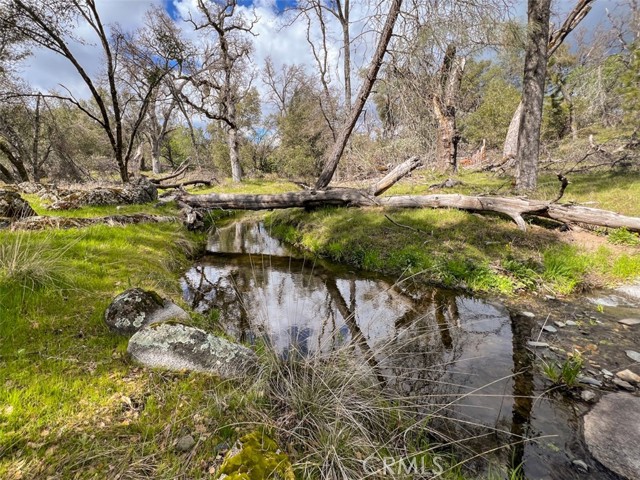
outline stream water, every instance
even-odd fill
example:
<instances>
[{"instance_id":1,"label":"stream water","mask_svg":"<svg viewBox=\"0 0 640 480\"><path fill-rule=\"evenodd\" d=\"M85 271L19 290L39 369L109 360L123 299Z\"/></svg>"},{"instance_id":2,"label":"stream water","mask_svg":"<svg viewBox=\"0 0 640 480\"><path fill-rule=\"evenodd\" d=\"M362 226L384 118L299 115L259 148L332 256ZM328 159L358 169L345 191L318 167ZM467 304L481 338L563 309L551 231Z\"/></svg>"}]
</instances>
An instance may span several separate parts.
<instances>
[{"instance_id":1,"label":"stream water","mask_svg":"<svg viewBox=\"0 0 640 480\"><path fill-rule=\"evenodd\" d=\"M536 361L526 342L532 339L533 320L510 313L503 305L457 292L414 285L306 258L272 238L262 224L239 222L218 231L210 238L206 254L186 274L182 280L184 296L194 310L204 313L217 309L219 326L239 340L251 343L259 337L265 339L283 356L293 349L306 354L352 345L356 352L367 354L385 381L409 395L432 399L443 419L436 422L443 438L470 439L463 444L466 452L492 452L490 458L505 465L521 465L527 479L616 478L591 458L580 434L580 416L585 409L561 395L545 393L546 384L535 365ZM591 470L582 474L571 462L577 459L586 462ZM472 462L473 467L482 476L488 462Z\"/></svg>"}]
</instances>

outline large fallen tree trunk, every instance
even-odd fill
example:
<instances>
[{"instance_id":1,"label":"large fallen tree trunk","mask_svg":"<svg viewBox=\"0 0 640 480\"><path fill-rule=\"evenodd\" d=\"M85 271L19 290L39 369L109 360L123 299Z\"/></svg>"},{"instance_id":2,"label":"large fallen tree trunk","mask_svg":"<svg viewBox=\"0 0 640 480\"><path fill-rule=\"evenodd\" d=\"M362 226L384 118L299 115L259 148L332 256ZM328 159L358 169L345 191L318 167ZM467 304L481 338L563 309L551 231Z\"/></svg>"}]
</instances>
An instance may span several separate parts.
<instances>
[{"instance_id":1,"label":"large fallen tree trunk","mask_svg":"<svg viewBox=\"0 0 640 480\"><path fill-rule=\"evenodd\" d=\"M335 189L333 190L315 190L269 195L229 194L179 195L178 201L192 208L207 209L235 209L248 210L281 209L298 207L311 208L323 206L408 208L451 208L476 212L493 212L505 215L514 220L521 230L526 230L526 224L522 216L531 216L548 218L565 223L580 223L613 228L624 227L632 231L640 232L640 218L621 215L614 212L567 204L565 205L513 197L471 196L455 194L377 197L361 190L349 189Z\"/></svg>"}]
</instances>

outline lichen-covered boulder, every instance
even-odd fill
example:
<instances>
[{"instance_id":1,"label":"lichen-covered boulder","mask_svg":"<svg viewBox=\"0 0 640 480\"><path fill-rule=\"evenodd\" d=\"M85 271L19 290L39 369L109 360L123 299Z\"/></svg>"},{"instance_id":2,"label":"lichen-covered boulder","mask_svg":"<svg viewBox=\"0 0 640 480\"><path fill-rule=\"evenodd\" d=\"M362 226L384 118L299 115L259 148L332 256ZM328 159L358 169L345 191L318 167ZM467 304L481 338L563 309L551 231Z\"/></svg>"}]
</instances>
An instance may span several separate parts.
<instances>
[{"instance_id":1,"label":"lichen-covered boulder","mask_svg":"<svg viewBox=\"0 0 640 480\"><path fill-rule=\"evenodd\" d=\"M33 216L37 216L37 213L32 208L27 201L23 200L19 193L11 190L0 189L0 216L11 220L15 220Z\"/></svg>"},{"instance_id":2,"label":"lichen-covered boulder","mask_svg":"<svg viewBox=\"0 0 640 480\"><path fill-rule=\"evenodd\" d=\"M132 204L142 204L158 200L157 186L146 178L141 177L132 180L123 186L119 186L105 187L106 186L95 187L87 190L59 191L55 200L49 208L56 210L64 210L80 208L84 206L98 206Z\"/></svg>"},{"instance_id":3,"label":"lichen-covered boulder","mask_svg":"<svg viewBox=\"0 0 640 480\"><path fill-rule=\"evenodd\" d=\"M163 323L149 326L139 331L131 337L127 349L132 358L145 366L180 371L186 370L213 374L225 379L243 377L251 373L257 366L257 357L253 351L243 346L206 332L200 329L179 324Z\"/></svg>"},{"instance_id":4,"label":"lichen-covered boulder","mask_svg":"<svg viewBox=\"0 0 640 480\"><path fill-rule=\"evenodd\" d=\"M278 446L274 441L260 432L253 432L238 440L226 455L218 471L218 480L268 479L295 480L292 466L288 457Z\"/></svg>"},{"instance_id":5,"label":"lichen-covered boulder","mask_svg":"<svg viewBox=\"0 0 640 480\"><path fill-rule=\"evenodd\" d=\"M163 298L153 291L146 291L139 288L132 288L118 295L107 308L105 312L105 322L112 331L126 335L133 334L145 326L170 320L185 320L190 318L187 312L169 300Z\"/></svg>"}]
</instances>

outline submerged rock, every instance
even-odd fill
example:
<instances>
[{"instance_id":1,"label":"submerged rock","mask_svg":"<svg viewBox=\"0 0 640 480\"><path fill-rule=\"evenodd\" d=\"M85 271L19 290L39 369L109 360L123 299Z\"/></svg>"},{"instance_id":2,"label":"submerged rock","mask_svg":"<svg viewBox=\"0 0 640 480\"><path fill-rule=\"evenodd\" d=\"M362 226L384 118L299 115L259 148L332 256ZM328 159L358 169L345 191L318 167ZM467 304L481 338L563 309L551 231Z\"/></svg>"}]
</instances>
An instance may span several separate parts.
<instances>
[{"instance_id":1,"label":"submerged rock","mask_svg":"<svg viewBox=\"0 0 640 480\"><path fill-rule=\"evenodd\" d=\"M640 409L640 398L627 393L616 393L604 396L600 401L584 418L584 432L585 440L590 451L597 460L609 469L621 476L631 480L640 478L640 455L638 455L638 445L640 445L640 420L638 420L637 413Z\"/></svg>"},{"instance_id":2,"label":"submerged rock","mask_svg":"<svg viewBox=\"0 0 640 480\"><path fill-rule=\"evenodd\" d=\"M257 357L253 351L243 346L208 333L200 329L178 324L163 323L149 326L139 331L131 337L127 350L131 357L146 366L154 368L163 368L176 371L186 370L213 374L223 378L234 378L246 376L257 367Z\"/></svg>"},{"instance_id":3,"label":"submerged rock","mask_svg":"<svg viewBox=\"0 0 640 480\"><path fill-rule=\"evenodd\" d=\"M11 190L0 189L0 216L12 220L16 220L24 218L38 215L32 208L27 201L22 198L19 193Z\"/></svg>"},{"instance_id":4,"label":"submerged rock","mask_svg":"<svg viewBox=\"0 0 640 480\"><path fill-rule=\"evenodd\" d=\"M151 291L146 291L139 288L133 288L122 293L114 299L105 312L105 321L111 330L121 334L133 334L145 326L170 320L185 320L191 318L181 307Z\"/></svg>"},{"instance_id":5,"label":"submerged rock","mask_svg":"<svg viewBox=\"0 0 640 480\"><path fill-rule=\"evenodd\" d=\"M637 352L632 350L628 350L625 352L628 357L635 362L640 362L640 353Z\"/></svg>"}]
</instances>

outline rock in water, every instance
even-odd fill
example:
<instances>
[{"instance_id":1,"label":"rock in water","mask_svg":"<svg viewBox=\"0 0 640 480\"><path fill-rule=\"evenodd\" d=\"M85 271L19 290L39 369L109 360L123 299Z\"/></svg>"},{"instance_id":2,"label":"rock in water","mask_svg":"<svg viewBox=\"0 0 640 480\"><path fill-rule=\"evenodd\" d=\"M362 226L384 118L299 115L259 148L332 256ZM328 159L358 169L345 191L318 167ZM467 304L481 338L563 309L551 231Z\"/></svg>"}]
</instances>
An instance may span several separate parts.
<instances>
[{"instance_id":1,"label":"rock in water","mask_svg":"<svg viewBox=\"0 0 640 480\"><path fill-rule=\"evenodd\" d=\"M191 318L184 310L169 300L164 299L154 292L143 290L139 288L133 288L122 293L114 299L105 312L105 321L111 330L121 334L129 335L136 332L145 326L170 320L185 320Z\"/></svg>"},{"instance_id":2,"label":"rock in water","mask_svg":"<svg viewBox=\"0 0 640 480\"><path fill-rule=\"evenodd\" d=\"M184 370L214 374L222 378L235 378L245 376L257 367L257 357L253 351L243 346L228 341L199 329L179 324L163 323L149 326L135 333L129 341L128 352L135 360L146 366L154 368L163 368L176 371Z\"/></svg>"},{"instance_id":3,"label":"rock in water","mask_svg":"<svg viewBox=\"0 0 640 480\"><path fill-rule=\"evenodd\" d=\"M584 418L584 436L589 449L595 458L609 469L623 477L631 480L640 479L640 455L638 455L638 445L640 445L640 419L637 414L640 409L640 398L627 393L616 393L604 396L600 401Z\"/></svg>"},{"instance_id":4,"label":"rock in water","mask_svg":"<svg viewBox=\"0 0 640 480\"><path fill-rule=\"evenodd\" d=\"M635 362L639 362L640 364L640 353L637 352L632 350L628 350L625 352L628 357Z\"/></svg>"},{"instance_id":5,"label":"rock in water","mask_svg":"<svg viewBox=\"0 0 640 480\"><path fill-rule=\"evenodd\" d=\"M32 208L27 201L26 201L16 192L9 190L0 189L0 216L11 220L15 220L33 216L37 216L37 213Z\"/></svg>"}]
</instances>

